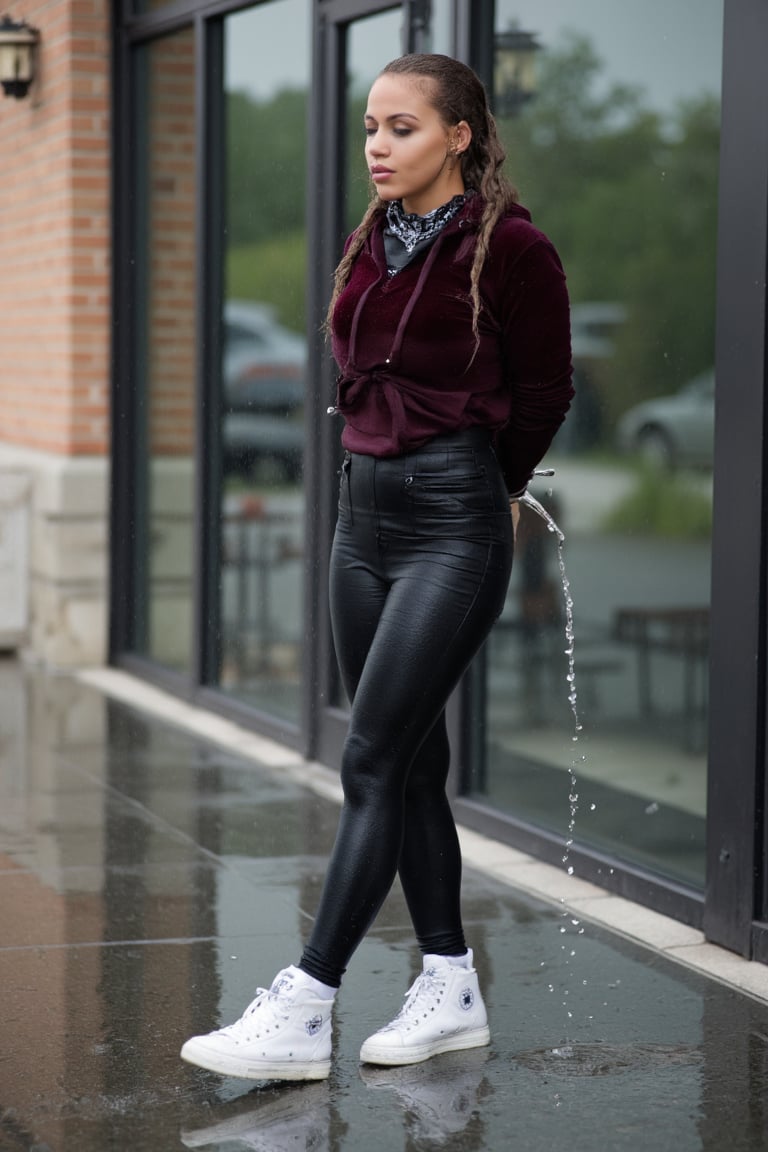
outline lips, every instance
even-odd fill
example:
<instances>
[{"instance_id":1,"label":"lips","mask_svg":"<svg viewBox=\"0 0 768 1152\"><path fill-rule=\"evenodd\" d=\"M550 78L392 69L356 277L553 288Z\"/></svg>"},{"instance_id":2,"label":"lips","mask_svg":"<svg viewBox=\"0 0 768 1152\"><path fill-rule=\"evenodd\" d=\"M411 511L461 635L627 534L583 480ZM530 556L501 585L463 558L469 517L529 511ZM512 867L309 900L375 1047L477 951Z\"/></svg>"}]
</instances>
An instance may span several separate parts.
<instances>
[{"instance_id":1,"label":"lips","mask_svg":"<svg viewBox=\"0 0 768 1152\"><path fill-rule=\"evenodd\" d=\"M383 166L376 165L371 168L370 171L371 176L373 180L383 179L394 174L393 171Z\"/></svg>"}]
</instances>

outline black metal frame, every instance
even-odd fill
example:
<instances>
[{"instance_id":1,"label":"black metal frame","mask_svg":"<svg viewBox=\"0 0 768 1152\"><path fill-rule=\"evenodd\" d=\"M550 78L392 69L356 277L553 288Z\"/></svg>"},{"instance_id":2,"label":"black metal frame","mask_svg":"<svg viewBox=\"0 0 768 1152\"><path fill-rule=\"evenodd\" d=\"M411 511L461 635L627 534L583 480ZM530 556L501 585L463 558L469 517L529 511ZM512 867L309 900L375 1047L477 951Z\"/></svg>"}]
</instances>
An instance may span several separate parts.
<instances>
[{"instance_id":1,"label":"black metal frame","mask_svg":"<svg viewBox=\"0 0 768 1152\"><path fill-rule=\"evenodd\" d=\"M333 398L333 372L323 333L328 291L343 236L342 219L342 190L334 175L343 168L346 144L345 126L334 113L337 93L343 82L345 55L338 22L328 10L329 4L314 5L313 26L314 97L311 102L309 135L312 145L308 182L314 185L314 195L308 195L308 227L313 258L308 287L307 315L311 317L315 354L307 411L310 425L318 431L310 439L305 465L308 537L312 578L306 581L305 618L313 621L306 713L309 755L337 764L345 723L343 714L326 703L336 698L335 665L328 613L328 560L335 517L332 492L326 478L333 474L334 448L333 439L334 421L326 414Z\"/></svg>"},{"instance_id":2,"label":"black metal frame","mask_svg":"<svg viewBox=\"0 0 768 1152\"><path fill-rule=\"evenodd\" d=\"M111 289L113 313L121 319L113 325L110 355L110 369L112 385L111 427L112 463L110 485L111 528L110 535L110 570L111 574L108 633L108 647L110 659L126 649L128 640L126 635L132 599L130 587L126 589L124 578L132 565L133 507L128 493L132 482L126 448L133 440L134 411L131 401L130 377L124 369L130 350L130 334L132 330L131 295L125 271L130 267L129 239L130 235L129 198L119 193L126 185L130 170L131 145L125 127L121 133L113 133L111 173L111 200L113 207L111 226L111 250L112 256ZM132 123L127 111L127 92L128 51L124 30L116 14L111 28L112 122L124 125Z\"/></svg>"},{"instance_id":3,"label":"black metal frame","mask_svg":"<svg viewBox=\"0 0 768 1152\"><path fill-rule=\"evenodd\" d=\"M219 519L221 475L219 438L208 435L208 428L219 426L221 399L216 377L221 365L221 330L217 320L222 314L223 289L222 254L224 243L225 166L223 162L226 147L223 84L223 27L220 21L205 22L199 14L195 19L196 77L198 88L198 123L195 163L198 196L196 201L197 265L196 331L205 335L196 348L196 495L195 554L198 560L194 568L194 617L199 635L193 650L192 681L203 686L213 683L219 658L220 636L215 610L220 574Z\"/></svg>"},{"instance_id":4,"label":"black metal frame","mask_svg":"<svg viewBox=\"0 0 768 1152\"><path fill-rule=\"evenodd\" d=\"M768 963L768 830L765 817L768 710L766 706L767 560L762 528L764 520L766 404L766 271L768 267L768 73L764 68L768 23L764 0L725 0L724 66L718 255L715 507L712 558L707 887L702 894L576 844L569 853L576 874L684 922L703 927L708 939ZM333 477L339 427L324 414L333 394L332 367L321 331L332 273L343 239L343 202L338 173L345 170L344 78L347 28L352 21L402 5L385 0L314 0L313 10L313 91L310 106L307 220L311 257L307 278L307 309L311 372L306 414L317 435L308 438L305 463L307 565L304 599L307 626L302 723L294 728L242 705L212 687L216 638L203 626L214 587L215 467L200 439L196 544L200 576L195 592L197 628L194 683L129 652L133 564L135 415L132 402L131 204L127 193L135 146L129 130L116 132L113 156L113 290L116 318L112 355L114 381L110 643L111 661L328 763L338 763L347 724L346 712L328 703L335 699L336 670L327 610L327 563L334 520ZM133 45L196 23L198 48L197 98L201 124L197 161L199 199L197 218L198 284L209 286L197 302L201 327L217 302L206 264L215 238L206 233L220 206L208 163L214 142L206 133L217 114L216 18L250 6L242 0L173 0L159 9L113 25L114 123L133 125L129 54ZM449 722L458 762L452 776L457 814L462 823L560 865L563 839L459 794L463 764L468 762L477 709L469 684L453 703ZM454 55L474 65L491 87L494 0L452 0ZM421 48L428 3L404 2L404 50ZM205 382L214 350L199 351L198 379ZM201 382L200 410L213 399Z\"/></svg>"},{"instance_id":5,"label":"black metal frame","mask_svg":"<svg viewBox=\"0 0 768 1152\"><path fill-rule=\"evenodd\" d=\"M715 488L712 580L711 691L709 747L707 901L703 927L709 939L749 956L753 947L753 920L764 920L766 849L764 823L766 716L765 679L766 650L765 507L766 268L768 264L768 133L763 112L768 98L768 77L764 64L768 33L768 11L761 0L726 0L725 13L717 306ZM767 958L766 927L755 925L754 935L760 957Z\"/></svg>"}]
</instances>

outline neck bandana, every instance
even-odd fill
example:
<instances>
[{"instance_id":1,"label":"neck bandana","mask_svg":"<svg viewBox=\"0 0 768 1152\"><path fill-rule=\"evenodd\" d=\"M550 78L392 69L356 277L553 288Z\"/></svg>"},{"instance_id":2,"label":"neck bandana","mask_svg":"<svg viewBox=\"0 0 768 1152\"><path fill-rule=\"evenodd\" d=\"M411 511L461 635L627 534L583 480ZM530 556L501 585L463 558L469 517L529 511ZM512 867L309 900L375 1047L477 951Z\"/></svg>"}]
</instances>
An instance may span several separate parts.
<instances>
[{"instance_id":1,"label":"neck bandana","mask_svg":"<svg viewBox=\"0 0 768 1152\"><path fill-rule=\"evenodd\" d=\"M464 193L455 196L447 203L422 216L404 211L400 200L390 202L387 208L387 226L391 233L399 239L409 255L413 252L417 245L423 244L433 239L442 228L460 211L468 196Z\"/></svg>"}]
</instances>

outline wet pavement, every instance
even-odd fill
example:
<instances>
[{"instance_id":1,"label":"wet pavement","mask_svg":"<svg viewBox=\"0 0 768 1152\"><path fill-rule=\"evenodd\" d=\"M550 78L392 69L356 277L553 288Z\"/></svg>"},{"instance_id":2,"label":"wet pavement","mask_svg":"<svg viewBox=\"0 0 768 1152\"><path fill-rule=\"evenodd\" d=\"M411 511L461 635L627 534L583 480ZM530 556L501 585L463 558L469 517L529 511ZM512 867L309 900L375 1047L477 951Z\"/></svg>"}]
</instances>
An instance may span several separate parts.
<instances>
[{"instance_id":1,"label":"wet pavement","mask_svg":"<svg viewBox=\"0 0 768 1152\"><path fill-rule=\"evenodd\" d=\"M73 677L48 675L0 660L0 1152L160 1152L188 1148L274 1152L417 1152L422 1149L608 1152L749 1152L768 1148L768 1006L469 869L465 879L465 916L492 1024L491 1048L439 1057L421 1066L386 1071L358 1065L362 1039L397 1011L418 964L403 900L395 892L351 965L336 1011L334 1068L329 1082L279 1087L220 1078L181 1063L177 1053L186 1036L232 1020L278 969L298 958L316 902L339 810L277 765L261 766L106 697Z\"/></svg>"}]
</instances>

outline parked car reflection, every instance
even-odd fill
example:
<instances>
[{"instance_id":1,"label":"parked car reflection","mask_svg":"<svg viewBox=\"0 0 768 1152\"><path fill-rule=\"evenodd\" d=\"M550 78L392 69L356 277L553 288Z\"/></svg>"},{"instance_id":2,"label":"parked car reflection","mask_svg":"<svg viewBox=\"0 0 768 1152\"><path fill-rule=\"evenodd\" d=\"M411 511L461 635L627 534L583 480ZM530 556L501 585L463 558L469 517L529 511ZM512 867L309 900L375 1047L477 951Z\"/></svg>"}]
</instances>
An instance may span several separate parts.
<instances>
[{"instance_id":1,"label":"parked car reflection","mask_svg":"<svg viewBox=\"0 0 768 1152\"><path fill-rule=\"evenodd\" d=\"M276 321L274 309L261 302L228 300L224 307L222 380L223 388L222 442L224 473L251 477L265 471L270 475L296 482L301 476L304 440L303 415L307 354L305 340Z\"/></svg>"},{"instance_id":2,"label":"parked car reflection","mask_svg":"<svg viewBox=\"0 0 768 1152\"><path fill-rule=\"evenodd\" d=\"M624 413L617 425L618 446L624 451L638 453L649 462L668 468L684 466L699 467L711 467L713 458L715 369L710 369L694 379L677 393L643 402Z\"/></svg>"},{"instance_id":3,"label":"parked car reflection","mask_svg":"<svg viewBox=\"0 0 768 1152\"><path fill-rule=\"evenodd\" d=\"M567 419L559 430L554 447L557 453L576 454L602 445L605 435L605 394L612 388L612 365L616 352L616 341L627 318L626 306L618 302L604 301L588 301L571 304L571 336L575 394Z\"/></svg>"}]
</instances>

